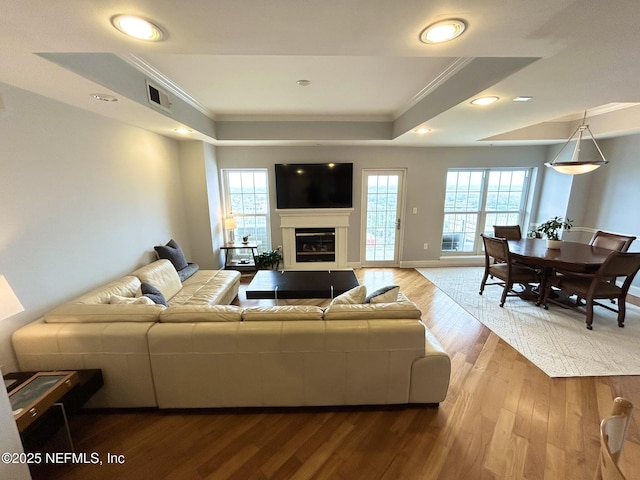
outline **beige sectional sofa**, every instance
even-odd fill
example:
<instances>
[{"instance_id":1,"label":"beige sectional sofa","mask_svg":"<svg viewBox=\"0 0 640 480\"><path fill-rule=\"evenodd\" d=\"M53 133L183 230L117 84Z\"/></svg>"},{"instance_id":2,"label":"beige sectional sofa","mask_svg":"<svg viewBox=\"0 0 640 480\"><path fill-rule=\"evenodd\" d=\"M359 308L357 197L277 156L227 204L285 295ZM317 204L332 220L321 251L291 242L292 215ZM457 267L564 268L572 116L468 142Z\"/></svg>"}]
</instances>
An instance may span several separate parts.
<instances>
[{"instance_id":1,"label":"beige sectional sofa","mask_svg":"<svg viewBox=\"0 0 640 480\"><path fill-rule=\"evenodd\" d=\"M324 308L307 305L244 308L228 305L238 293L239 273L232 271L200 271L186 281L176 283L171 264L158 261L86 295L49 313L42 319L15 331L13 343L22 370L102 368L106 385L92 398L89 407L108 407L204 408L235 406L276 406L439 403L446 397L450 375L450 358L421 320L421 311L401 294L397 302L373 304L334 305ZM168 305L106 304L114 296L138 299L140 281L155 285L168 300Z\"/></svg>"}]
</instances>

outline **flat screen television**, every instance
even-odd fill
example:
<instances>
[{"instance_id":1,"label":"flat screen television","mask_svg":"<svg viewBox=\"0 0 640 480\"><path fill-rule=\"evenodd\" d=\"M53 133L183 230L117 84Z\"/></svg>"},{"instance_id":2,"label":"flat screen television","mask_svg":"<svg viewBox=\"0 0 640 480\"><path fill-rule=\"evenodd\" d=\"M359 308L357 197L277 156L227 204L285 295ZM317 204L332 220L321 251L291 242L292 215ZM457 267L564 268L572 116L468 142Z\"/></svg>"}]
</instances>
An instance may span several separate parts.
<instances>
[{"instance_id":1,"label":"flat screen television","mask_svg":"<svg viewBox=\"0 0 640 480\"><path fill-rule=\"evenodd\" d=\"M352 196L353 190L353 163L311 163L309 164L275 164L275 170L277 209L333 208L352 208L353 204Z\"/></svg>"}]
</instances>

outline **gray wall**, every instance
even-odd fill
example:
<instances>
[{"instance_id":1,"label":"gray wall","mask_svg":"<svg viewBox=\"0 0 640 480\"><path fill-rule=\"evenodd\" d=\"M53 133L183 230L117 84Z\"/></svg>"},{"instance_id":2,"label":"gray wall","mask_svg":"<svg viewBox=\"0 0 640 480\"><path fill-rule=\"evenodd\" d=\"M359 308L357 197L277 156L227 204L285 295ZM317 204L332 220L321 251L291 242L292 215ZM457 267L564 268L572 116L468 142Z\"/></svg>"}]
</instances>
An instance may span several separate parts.
<instances>
[{"instance_id":1,"label":"gray wall","mask_svg":"<svg viewBox=\"0 0 640 480\"><path fill-rule=\"evenodd\" d=\"M360 263L361 196L362 169L367 168L407 168L407 176L403 242L401 260L402 264L417 266L438 260L440 256L440 247L443 219L445 178L448 168L521 167L541 167L546 159L546 147L537 146L521 147L418 148L386 147L333 147L329 146L289 147L223 147L217 147L218 167L223 168L244 168L255 167L268 168L270 175L270 196L272 231L272 242L274 246L281 244L279 217L275 212L275 182L273 178L273 164L279 163L332 162L354 162L354 211L350 219L348 261L353 264ZM422 249L424 242L429 244L429 250ZM415 206L418 210L417 214L410 213Z\"/></svg>"},{"instance_id":2,"label":"gray wall","mask_svg":"<svg viewBox=\"0 0 640 480\"><path fill-rule=\"evenodd\" d=\"M176 141L47 99L0 83L0 92L3 108L0 112L0 273L4 275L25 308L24 312L0 322L0 362L6 371L16 369L9 335L20 326L38 318L49 309L90 289L129 272L155 258L153 246L175 238L190 253Z\"/></svg>"},{"instance_id":3,"label":"gray wall","mask_svg":"<svg viewBox=\"0 0 640 480\"><path fill-rule=\"evenodd\" d=\"M219 177L214 146L198 141L180 141L179 154L187 222L191 244L191 256L188 260L194 262L204 269L216 269L222 266L219 248L223 242L221 217L222 213L221 199L219 193Z\"/></svg>"},{"instance_id":4,"label":"gray wall","mask_svg":"<svg viewBox=\"0 0 640 480\"><path fill-rule=\"evenodd\" d=\"M640 238L640 135L632 135L599 141L599 144L609 163L593 172L588 189L589 193L585 195L583 220L583 224L587 227L634 235ZM631 246L630 251L640 251L640 241L636 240Z\"/></svg>"}]
</instances>

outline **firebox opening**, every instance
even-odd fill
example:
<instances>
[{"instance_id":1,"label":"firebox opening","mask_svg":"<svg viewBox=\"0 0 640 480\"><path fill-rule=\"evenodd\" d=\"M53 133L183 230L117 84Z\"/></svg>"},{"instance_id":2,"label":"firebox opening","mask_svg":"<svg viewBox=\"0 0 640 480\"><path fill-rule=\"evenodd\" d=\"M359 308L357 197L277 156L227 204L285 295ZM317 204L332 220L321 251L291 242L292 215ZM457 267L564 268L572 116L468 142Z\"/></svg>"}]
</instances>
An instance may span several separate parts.
<instances>
[{"instance_id":1,"label":"firebox opening","mask_svg":"<svg viewBox=\"0 0 640 480\"><path fill-rule=\"evenodd\" d=\"M336 257L335 250L335 228L295 228L296 250L296 262L335 262Z\"/></svg>"}]
</instances>

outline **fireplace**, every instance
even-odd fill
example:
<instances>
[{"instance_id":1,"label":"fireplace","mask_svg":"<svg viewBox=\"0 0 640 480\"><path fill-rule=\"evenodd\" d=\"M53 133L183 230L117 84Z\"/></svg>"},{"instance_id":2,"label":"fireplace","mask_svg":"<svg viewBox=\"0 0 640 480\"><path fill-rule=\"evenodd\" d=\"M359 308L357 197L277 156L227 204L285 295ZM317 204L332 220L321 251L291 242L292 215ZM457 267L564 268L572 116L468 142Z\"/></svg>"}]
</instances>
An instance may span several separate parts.
<instances>
[{"instance_id":1,"label":"fireplace","mask_svg":"<svg viewBox=\"0 0 640 480\"><path fill-rule=\"evenodd\" d=\"M282 233L284 264L284 269L312 270L339 269L348 268L347 255L347 240L349 225L349 216L354 211L350 209L280 209L276 210L280 216Z\"/></svg>"},{"instance_id":2,"label":"fireplace","mask_svg":"<svg viewBox=\"0 0 640 480\"><path fill-rule=\"evenodd\" d=\"M335 249L336 245L335 238L335 228L295 228L296 250L296 262L335 262Z\"/></svg>"}]
</instances>

